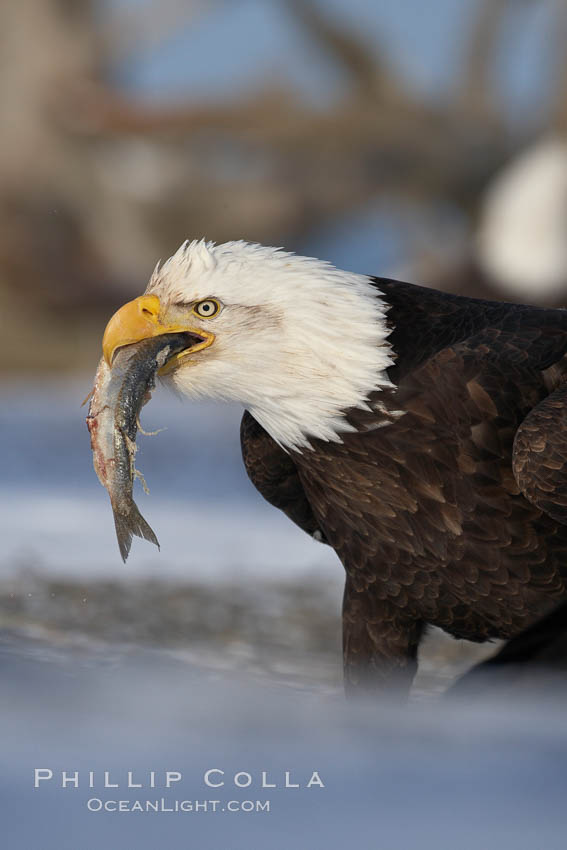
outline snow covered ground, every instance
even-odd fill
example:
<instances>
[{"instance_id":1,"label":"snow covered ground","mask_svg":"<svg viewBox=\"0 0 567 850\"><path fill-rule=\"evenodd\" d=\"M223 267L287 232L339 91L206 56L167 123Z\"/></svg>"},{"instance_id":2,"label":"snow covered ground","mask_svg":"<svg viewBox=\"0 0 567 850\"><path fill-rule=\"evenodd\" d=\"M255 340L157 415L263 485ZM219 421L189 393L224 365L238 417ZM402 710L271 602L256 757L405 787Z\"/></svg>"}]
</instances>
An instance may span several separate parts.
<instances>
[{"instance_id":1,"label":"snow covered ground","mask_svg":"<svg viewBox=\"0 0 567 850\"><path fill-rule=\"evenodd\" d=\"M0 642L2 741L0 760L0 794L2 814L2 846L14 850L76 850L182 848L201 850L288 850L292 848L383 850L564 850L567 732L564 720L565 694L510 705L482 701L471 707L451 704L415 705L403 711L383 701L347 707L338 695L276 686L245 675L206 671L162 651L97 652L56 650L19 639L13 644L5 638ZM181 776L169 789L164 787L166 770ZM35 768L53 777L34 784ZM176 801L192 804L193 811L175 811ZM323 784L306 787L314 772ZM223 786L207 786L204 775L210 770L209 780ZM162 811L144 811L148 801ZM257 811L256 800L270 808ZM63 770L70 779L63 788Z\"/></svg>"},{"instance_id":2,"label":"snow covered ground","mask_svg":"<svg viewBox=\"0 0 567 850\"><path fill-rule=\"evenodd\" d=\"M342 569L331 551L309 539L255 493L242 468L238 442L238 409L187 405L158 392L142 416L146 429L169 428L157 437L139 437L139 462L152 491L148 498L139 490L137 501L160 537L162 553L140 541L125 567L120 562L107 495L94 476L81 401L89 389L89 378L67 384L3 385L0 418L3 461L0 489L0 644L2 745L0 755L1 845L14 850L99 850L103 848L222 850L355 847L382 850L454 850L557 850L564 847L567 731L563 695L524 695L511 705L481 700L472 706L420 699L403 711L379 699L367 705L345 706L340 687L340 604ZM444 669L447 677L466 664L456 641L434 645L425 674ZM158 803L165 811L89 811L117 800ZM203 776L208 769L224 770L225 787L207 787ZM54 780L34 788L34 768L53 771ZM165 770L181 772L182 779L169 790L162 787ZM270 802L270 811L245 811L242 801ZM61 788L62 771L79 776L79 787ZM233 776L250 773L250 787L235 787ZM169 811L176 801L190 801L193 812ZM326 787L304 787L315 770ZM286 770L300 789L284 787ZM143 788L127 788L127 771ZM103 788L105 770L118 788ZM263 771L277 787L261 788Z\"/></svg>"}]
</instances>

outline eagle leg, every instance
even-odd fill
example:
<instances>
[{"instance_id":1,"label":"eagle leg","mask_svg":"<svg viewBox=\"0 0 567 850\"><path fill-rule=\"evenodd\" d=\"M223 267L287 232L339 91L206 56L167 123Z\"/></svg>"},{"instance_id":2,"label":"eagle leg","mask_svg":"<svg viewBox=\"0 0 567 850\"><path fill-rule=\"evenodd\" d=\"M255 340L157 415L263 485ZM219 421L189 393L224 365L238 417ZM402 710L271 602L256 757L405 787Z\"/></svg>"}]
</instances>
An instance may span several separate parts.
<instances>
[{"instance_id":1,"label":"eagle leg","mask_svg":"<svg viewBox=\"0 0 567 850\"><path fill-rule=\"evenodd\" d=\"M343 600L343 657L345 690L348 696L362 695L380 690L394 695L398 698L406 698L417 670L417 655L418 645L424 629L424 622L410 618L404 612L389 601L377 599L371 585L365 590L357 591L347 576Z\"/></svg>"}]
</instances>

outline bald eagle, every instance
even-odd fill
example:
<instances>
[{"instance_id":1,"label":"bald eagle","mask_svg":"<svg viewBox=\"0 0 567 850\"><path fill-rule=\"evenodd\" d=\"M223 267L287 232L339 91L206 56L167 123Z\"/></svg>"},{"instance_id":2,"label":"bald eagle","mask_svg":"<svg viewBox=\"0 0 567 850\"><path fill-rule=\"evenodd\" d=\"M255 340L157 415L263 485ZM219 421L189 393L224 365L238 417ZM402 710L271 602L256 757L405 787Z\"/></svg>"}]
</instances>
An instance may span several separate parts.
<instances>
[{"instance_id":1,"label":"bald eagle","mask_svg":"<svg viewBox=\"0 0 567 850\"><path fill-rule=\"evenodd\" d=\"M206 397L239 401L245 409L241 426L242 453L247 473L261 494L302 529L335 549L347 573L343 605L344 672L347 690L374 688L389 684L407 691L415 674L418 645L429 623L457 637L477 641L514 636L567 597L567 417L565 413L567 362L567 312L459 297L402 282L341 271L325 262L242 241L218 245L201 241L186 243L153 274L145 294L123 306L108 323L103 340L104 357L110 365L117 348L164 334L187 332L188 347L170 358L161 370L162 377L191 400Z\"/></svg>"}]
</instances>

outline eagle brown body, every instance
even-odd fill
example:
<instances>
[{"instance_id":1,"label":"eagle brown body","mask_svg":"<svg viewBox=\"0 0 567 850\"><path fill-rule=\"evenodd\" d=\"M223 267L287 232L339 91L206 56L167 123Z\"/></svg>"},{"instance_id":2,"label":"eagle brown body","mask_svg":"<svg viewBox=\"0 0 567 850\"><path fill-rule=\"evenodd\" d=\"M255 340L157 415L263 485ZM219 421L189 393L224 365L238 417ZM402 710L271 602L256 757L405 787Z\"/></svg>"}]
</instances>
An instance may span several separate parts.
<instances>
[{"instance_id":1,"label":"eagle brown body","mask_svg":"<svg viewBox=\"0 0 567 850\"><path fill-rule=\"evenodd\" d=\"M244 462L250 478L262 495L311 535L316 534L335 549L346 570L343 616L344 669L347 688L367 687L393 681L408 688L415 672L418 643L428 623L459 637L475 641L515 636L567 596L567 418L567 387L567 311L473 300L383 279L374 280L389 310L387 314L395 363L389 373L395 389L375 394L371 401L372 412L350 410L349 419L357 431L342 434L342 442L312 441L312 450L286 451L246 412L241 431Z\"/></svg>"}]
</instances>

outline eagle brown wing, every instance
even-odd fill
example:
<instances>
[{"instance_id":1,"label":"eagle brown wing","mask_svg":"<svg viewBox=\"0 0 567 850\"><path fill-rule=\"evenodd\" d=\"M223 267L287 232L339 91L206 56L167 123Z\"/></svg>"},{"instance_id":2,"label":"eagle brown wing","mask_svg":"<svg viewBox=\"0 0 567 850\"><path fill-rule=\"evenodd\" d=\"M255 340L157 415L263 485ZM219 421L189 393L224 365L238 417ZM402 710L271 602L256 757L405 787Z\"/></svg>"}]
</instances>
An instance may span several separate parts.
<instances>
[{"instance_id":1,"label":"eagle brown wing","mask_svg":"<svg viewBox=\"0 0 567 850\"><path fill-rule=\"evenodd\" d=\"M520 489L527 499L558 522L567 525L567 385L564 383L533 409L523 421L516 434L513 453L513 470Z\"/></svg>"},{"instance_id":2,"label":"eagle brown wing","mask_svg":"<svg viewBox=\"0 0 567 850\"><path fill-rule=\"evenodd\" d=\"M347 573L343 618L346 678L354 686L368 674L377 679L390 678L396 670L412 675L417 647L425 623L438 625L456 636L477 640L515 635L565 597L567 576L567 527L522 492L513 471L514 437L525 421L527 434L530 417L557 389L566 371L567 313L506 305L506 313L492 316L498 326L483 327L465 338L450 328L430 344L431 355L412 367L398 348L397 389L392 395L378 394L373 411L348 411L357 432L344 434L342 443L313 442L313 452L286 454L248 413L242 420L242 450L248 474L263 496L311 535L319 531L340 556ZM453 339L440 350L434 347L452 331ZM383 410L391 406L405 415L388 417Z\"/></svg>"},{"instance_id":3,"label":"eagle brown wing","mask_svg":"<svg viewBox=\"0 0 567 850\"><path fill-rule=\"evenodd\" d=\"M247 410L241 421L241 444L243 460L248 476L256 488L269 503L280 509L303 530L322 542L326 542L325 537L318 524L299 477L298 470L290 454L283 450Z\"/></svg>"},{"instance_id":4,"label":"eagle brown wing","mask_svg":"<svg viewBox=\"0 0 567 850\"><path fill-rule=\"evenodd\" d=\"M359 432L344 435L342 444L320 444L295 459L313 512L347 570L344 622L346 678L352 660L359 671L364 656L369 669L411 667L421 624L436 624L456 636L476 640L515 635L565 596L567 573L567 528L522 495L512 471L514 435L524 420L550 394L544 371L562 359L567 341L564 327L513 326L487 329L466 340L445 348L402 380L392 402L406 414L381 428L383 413L351 412L351 421L358 421Z\"/></svg>"}]
</instances>

